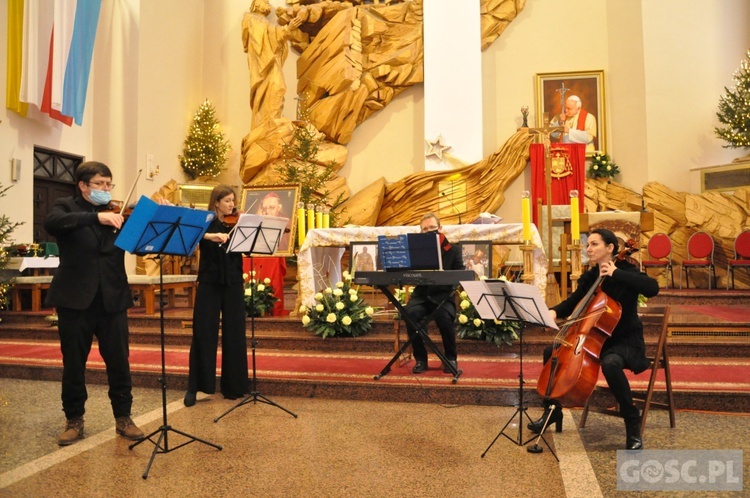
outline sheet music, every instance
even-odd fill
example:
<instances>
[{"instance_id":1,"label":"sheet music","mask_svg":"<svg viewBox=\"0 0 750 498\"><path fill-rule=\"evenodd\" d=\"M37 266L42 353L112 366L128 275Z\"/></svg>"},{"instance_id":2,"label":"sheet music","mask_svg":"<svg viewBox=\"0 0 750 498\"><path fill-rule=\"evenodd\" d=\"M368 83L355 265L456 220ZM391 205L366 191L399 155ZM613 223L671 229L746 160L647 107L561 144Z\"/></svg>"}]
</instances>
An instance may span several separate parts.
<instances>
[{"instance_id":1,"label":"sheet music","mask_svg":"<svg viewBox=\"0 0 750 498\"><path fill-rule=\"evenodd\" d=\"M227 247L227 252L238 252L271 255L275 253L282 236L289 220L288 218L272 216L265 216L254 214L242 213L239 217L231 238Z\"/></svg>"},{"instance_id":2,"label":"sheet music","mask_svg":"<svg viewBox=\"0 0 750 498\"><path fill-rule=\"evenodd\" d=\"M553 320L544 300L536 287L529 284L515 283L498 280L490 281L484 280L464 281L460 282L482 319L519 320L529 323L542 325L557 330L558 326ZM509 304L508 299L512 299L513 307Z\"/></svg>"}]
</instances>

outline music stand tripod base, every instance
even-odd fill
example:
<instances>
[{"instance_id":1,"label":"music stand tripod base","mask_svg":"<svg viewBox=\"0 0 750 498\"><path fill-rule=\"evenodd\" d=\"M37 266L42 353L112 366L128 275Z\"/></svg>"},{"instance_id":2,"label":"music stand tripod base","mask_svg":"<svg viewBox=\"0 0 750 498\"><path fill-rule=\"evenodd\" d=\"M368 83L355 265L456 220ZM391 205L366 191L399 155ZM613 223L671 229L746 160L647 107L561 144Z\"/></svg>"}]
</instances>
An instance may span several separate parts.
<instances>
[{"instance_id":1,"label":"music stand tripod base","mask_svg":"<svg viewBox=\"0 0 750 498\"><path fill-rule=\"evenodd\" d=\"M298 418L298 415L261 394L257 388L256 348L257 344L255 336L255 311L253 307L250 314L251 316L251 359L252 369L251 392L238 403L228 410L214 419L214 422L218 422L222 418L234 410L247 404L261 402L280 409L291 415L295 418ZM251 249L249 257L250 261L251 274L254 274L254 266L253 253ZM263 230L262 226L258 225L255 236ZM235 233L232 242L237 235Z\"/></svg>"},{"instance_id":2,"label":"music stand tripod base","mask_svg":"<svg viewBox=\"0 0 750 498\"><path fill-rule=\"evenodd\" d=\"M489 304L494 302L496 306L490 306L490 310L496 319L513 320L519 324L518 339L519 350L518 401L515 405L515 411L489 445L481 456L483 458L502 435L518 446L524 446L536 438L535 436L524 442L523 435L524 414L529 422L533 422L527 412L527 407L524 398L524 387L523 358L525 327L527 323L542 325L546 323L541 313L547 309L538 293L528 293L525 284L521 284L505 282L493 282L493 289L488 288L486 283L480 284L481 289L469 288L467 291L471 299L478 303L485 301ZM518 430L515 438L504 432L512 422L518 415ZM480 297L471 295L478 291L482 293ZM542 432L539 436L549 446ZM491 319L491 317L479 314L482 319ZM524 314L519 313L519 308L524 310ZM499 292L496 287L500 285Z\"/></svg>"}]
</instances>

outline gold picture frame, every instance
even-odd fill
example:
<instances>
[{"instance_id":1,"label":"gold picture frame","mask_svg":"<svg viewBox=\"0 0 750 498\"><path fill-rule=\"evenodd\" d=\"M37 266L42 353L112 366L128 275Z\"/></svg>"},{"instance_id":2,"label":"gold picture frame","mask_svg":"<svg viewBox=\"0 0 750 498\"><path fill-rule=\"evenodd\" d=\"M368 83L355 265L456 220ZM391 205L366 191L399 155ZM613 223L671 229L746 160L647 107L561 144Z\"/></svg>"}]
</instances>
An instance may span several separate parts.
<instances>
[{"instance_id":1,"label":"gold picture frame","mask_svg":"<svg viewBox=\"0 0 750 498\"><path fill-rule=\"evenodd\" d=\"M558 115L562 112L561 89L563 84L569 90L565 94L565 98L575 95L581 99L583 108L596 118L597 132L594 142L594 149L605 154L607 149L605 92L604 75L604 70L586 71L547 73L537 73L535 89L536 101L536 117L535 122L537 127L544 127L544 116L547 112L551 123L554 116ZM594 155L589 150L586 155Z\"/></svg>"},{"instance_id":2,"label":"gold picture frame","mask_svg":"<svg viewBox=\"0 0 750 498\"><path fill-rule=\"evenodd\" d=\"M296 236L297 206L300 196L300 185L277 184L279 185L256 185L243 187L241 205L242 212L253 214L270 215L290 218L285 231L281 238L275 256L293 256ZM266 210L261 209L267 199Z\"/></svg>"}]
</instances>

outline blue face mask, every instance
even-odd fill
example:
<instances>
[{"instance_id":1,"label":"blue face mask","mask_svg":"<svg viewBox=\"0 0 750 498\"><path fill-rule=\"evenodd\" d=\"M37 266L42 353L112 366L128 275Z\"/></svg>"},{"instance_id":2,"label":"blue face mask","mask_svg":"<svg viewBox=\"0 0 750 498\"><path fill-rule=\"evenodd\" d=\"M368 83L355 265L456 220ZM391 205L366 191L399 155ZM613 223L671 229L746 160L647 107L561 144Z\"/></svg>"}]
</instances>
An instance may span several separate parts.
<instances>
[{"instance_id":1,"label":"blue face mask","mask_svg":"<svg viewBox=\"0 0 750 498\"><path fill-rule=\"evenodd\" d=\"M89 199L92 204L101 206L102 205L107 205L111 200L111 195L109 191L95 189L91 189L89 196Z\"/></svg>"}]
</instances>

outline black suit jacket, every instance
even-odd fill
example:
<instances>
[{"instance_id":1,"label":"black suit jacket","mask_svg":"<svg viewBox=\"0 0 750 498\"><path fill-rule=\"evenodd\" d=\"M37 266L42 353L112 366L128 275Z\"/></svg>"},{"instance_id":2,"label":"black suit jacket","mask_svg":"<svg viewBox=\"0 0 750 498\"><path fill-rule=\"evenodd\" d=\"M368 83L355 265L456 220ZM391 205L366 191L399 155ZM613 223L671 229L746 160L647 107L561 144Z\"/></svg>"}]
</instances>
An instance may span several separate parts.
<instances>
[{"instance_id":1,"label":"black suit jacket","mask_svg":"<svg viewBox=\"0 0 750 498\"><path fill-rule=\"evenodd\" d=\"M101 292L105 311L110 313L124 311L133 306L132 294L129 287L124 262L124 251L113 244L118 234L113 227L99 224L97 213L103 209L90 203L83 198L78 196L58 199L45 220L44 226L48 233L56 237L59 250L60 264L56 271L45 301L45 305L81 310L89 308L97 292Z\"/></svg>"}]
</instances>

